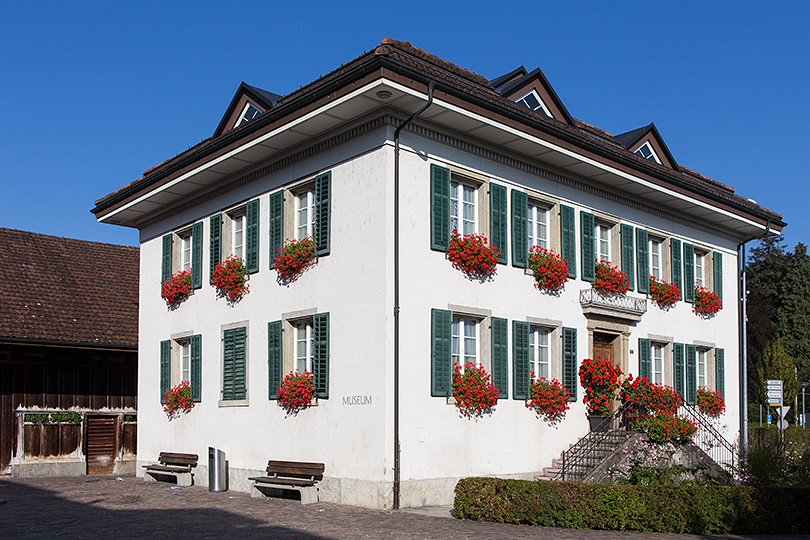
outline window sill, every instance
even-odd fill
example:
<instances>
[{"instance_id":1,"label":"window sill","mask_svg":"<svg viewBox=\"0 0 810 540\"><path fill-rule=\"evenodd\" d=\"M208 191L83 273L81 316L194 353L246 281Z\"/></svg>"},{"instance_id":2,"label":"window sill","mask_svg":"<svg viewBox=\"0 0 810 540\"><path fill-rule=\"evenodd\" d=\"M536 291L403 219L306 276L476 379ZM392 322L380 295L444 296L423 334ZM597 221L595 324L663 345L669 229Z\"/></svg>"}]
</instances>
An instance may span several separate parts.
<instances>
[{"instance_id":1,"label":"window sill","mask_svg":"<svg viewBox=\"0 0 810 540\"><path fill-rule=\"evenodd\" d=\"M245 407L249 406L249 400L245 399L246 400L219 400L218 405L220 407Z\"/></svg>"}]
</instances>

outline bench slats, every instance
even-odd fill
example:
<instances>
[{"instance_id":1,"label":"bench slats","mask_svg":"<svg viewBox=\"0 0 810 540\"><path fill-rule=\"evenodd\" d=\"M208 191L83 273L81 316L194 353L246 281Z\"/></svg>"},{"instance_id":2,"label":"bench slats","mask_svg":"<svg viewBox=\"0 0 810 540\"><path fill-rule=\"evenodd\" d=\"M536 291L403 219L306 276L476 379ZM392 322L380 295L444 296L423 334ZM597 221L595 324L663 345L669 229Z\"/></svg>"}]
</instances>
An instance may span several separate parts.
<instances>
[{"instance_id":1,"label":"bench slats","mask_svg":"<svg viewBox=\"0 0 810 540\"><path fill-rule=\"evenodd\" d=\"M165 452L161 452L157 460L168 465L185 465L195 467L198 462L198 455L194 454L177 453Z\"/></svg>"},{"instance_id":2,"label":"bench slats","mask_svg":"<svg viewBox=\"0 0 810 540\"><path fill-rule=\"evenodd\" d=\"M155 464L150 465L144 465L143 467L149 470L169 472L186 473L191 471L190 467L167 466Z\"/></svg>"},{"instance_id":3,"label":"bench slats","mask_svg":"<svg viewBox=\"0 0 810 540\"><path fill-rule=\"evenodd\" d=\"M323 478L323 474L325 467L323 463L301 462L282 461L270 460L266 469L267 473L271 475L294 476L299 476L313 478L319 480Z\"/></svg>"},{"instance_id":4,"label":"bench slats","mask_svg":"<svg viewBox=\"0 0 810 540\"><path fill-rule=\"evenodd\" d=\"M273 484L295 486L305 487L306 486L313 486L316 482L309 480L291 478L271 477L252 477L248 479L264 484Z\"/></svg>"}]
</instances>

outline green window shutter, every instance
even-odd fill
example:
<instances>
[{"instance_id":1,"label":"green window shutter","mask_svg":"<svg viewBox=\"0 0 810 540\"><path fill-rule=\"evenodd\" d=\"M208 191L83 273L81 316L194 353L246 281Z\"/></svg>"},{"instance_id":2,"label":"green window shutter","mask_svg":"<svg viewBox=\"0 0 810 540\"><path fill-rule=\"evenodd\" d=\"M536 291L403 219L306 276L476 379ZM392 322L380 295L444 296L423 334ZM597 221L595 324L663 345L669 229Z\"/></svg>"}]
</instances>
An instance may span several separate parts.
<instances>
[{"instance_id":1,"label":"green window shutter","mask_svg":"<svg viewBox=\"0 0 810 540\"><path fill-rule=\"evenodd\" d=\"M507 264L508 234L507 188L498 184L490 182L490 244L496 247L500 253L497 262L501 264Z\"/></svg>"},{"instance_id":2,"label":"green window shutter","mask_svg":"<svg viewBox=\"0 0 810 540\"><path fill-rule=\"evenodd\" d=\"M192 229L192 237L191 241L192 253L191 267L192 275L192 288L197 289L202 288L202 263L203 241L203 224L201 221L193 224Z\"/></svg>"},{"instance_id":3,"label":"green window shutter","mask_svg":"<svg viewBox=\"0 0 810 540\"><path fill-rule=\"evenodd\" d=\"M723 278L723 264L722 253L715 251L713 254L713 288L720 300L722 307L723 291L723 286L722 282Z\"/></svg>"},{"instance_id":4,"label":"green window shutter","mask_svg":"<svg viewBox=\"0 0 810 540\"><path fill-rule=\"evenodd\" d=\"M248 202L246 206L246 241L245 254L246 252L245 262L246 272L250 274L255 273L259 271L259 210L260 208L259 199L255 199Z\"/></svg>"},{"instance_id":5,"label":"green window shutter","mask_svg":"<svg viewBox=\"0 0 810 540\"><path fill-rule=\"evenodd\" d=\"M672 357L673 370L675 374L675 391L679 393L684 398L684 375L686 371L686 368L684 364L683 343L676 343L672 349Z\"/></svg>"},{"instance_id":6,"label":"green window shutter","mask_svg":"<svg viewBox=\"0 0 810 540\"><path fill-rule=\"evenodd\" d=\"M649 339L643 338L639 338L638 344L639 352L639 378L646 378L652 382L652 374L651 343Z\"/></svg>"},{"instance_id":7,"label":"green window shutter","mask_svg":"<svg viewBox=\"0 0 810 540\"><path fill-rule=\"evenodd\" d=\"M210 218L209 223L210 227L209 280L211 284L215 267L221 262L222 236L222 214L218 213Z\"/></svg>"},{"instance_id":8,"label":"green window shutter","mask_svg":"<svg viewBox=\"0 0 810 540\"><path fill-rule=\"evenodd\" d=\"M529 348L528 339L530 327L528 322L518 321L513 321L513 398L517 400L525 400L530 398L530 382Z\"/></svg>"},{"instance_id":9,"label":"green window shutter","mask_svg":"<svg viewBox=\"0 0 810 540\"><path fill-rule=\"evenodd\" d=\"M685 367L684 348L684 344L679 343L675 343L673 349L674 385L675 390L683 397L685 396Z\"/></svg>"},{"instance_id":10,"label":"green window shutter","mask_svg":"<svg viewBox=\"0 0 810 540\"><path fill-rule=\"evenodd\" d=\"M512 228L512 265L521 268L528 268L528 198L526 193L518 190L512 189L511 194Z\"/></svg>"},{"instance_id":11,"label":"green window shutter","mask_svg":"<svg viewBox=\"0 0 810 540\"><path fill-rule=\"evenodd\" d=\"M639 293L649 293L649 241L647 231L637 227L636 232L637 271L637 289Z\"/></svg>"},{"instance_id":12,"label":"green window shutter","mask_svg":"<svg viewBox=\"0 0 810 540\"><path fill-rule=\"evenodd\" d=\"M626 273L628 277L629 289L633 291L635 278L635 274L634 263L635 259L634 252L634 230L633 226L625 224L621 224L620 228L621 246L621 259L622 271Z\"/></svg>"},{"instance_id":13,"label":"green window shutter","mask_svg":"<svg viewBox=\"0 0 810 540\"><path fill-rule=\"evenodd\" d=\"M283 221L283 204L284 202L283 191L278 191L269 195L269 247L268 245L270 269L274 268L275 263L275 259L279 254L280 249L283 247L284 240Z\"/></svg>"},{"instance_id":14,"label":"green window shutter","mask_svg":"<svg viewBox=\"0 0 810 540\"><path fill-rule=\"evenodd\" d=\"M451 395L452 382L451 359L451 311L432 308L431 313L431 397L447 397Z\"/></svg>"},{"instance_id":15,"label":"green window shutter","mask_svg":"<svg viewBox=\"0 0 810 540\"><path fill-rule=\"evenodd\" d=\"M330 254L330 234L331 212L331 172L326 172L315 177L315 189L314 200L315 221L313 234L314 238L316 255L323 256Z\"/></svg>"},{"instance_id":16,"label":"green window shutter","mask_svg":"<svg viewBox=\"0 0 810 540\"><path fill-rule=\"evenodd\" d=\"M201 383L202 385L201 374L202 364L201 335L197 334L190 337L190 384L191 398L193 402L200 402L202 392Z\"/></svg>"},{"instance_id":17,"label":"green window shutter","mask_svg":"<svg viewBox=\"0 0 810 540\"><path fill-rule=\"evenodd\" d=\"M170 390L171 370L171 340L165 340L160 342L160 403L164 403L165 399L165 394Z\"/></svg>"},{"instance_id":18,"label":"green window shutter","mask_svg":"<svg viewBox=\"0 0 810 540\"><path fill-rule=\"evenodd\" d=\"M493 317L491 320L492 326L491 342L492 350L492 381L494 385L498 390L498 395L499 399L504 399L508 398L508 322L506 319Z\"/></svg>"},{"instance_id":19,"label":"green window shutter","mask_svg":"<svg viewBox=\"0 0 810 540\"><path fill-rule=\"evenodd\" d=\"M268 323L268 399L273 400L277 399L277 395L282 377L282 321L279 320Z\"/></svg>"},{"instance_id":20,"label":"green window shutter","mask_svg":"<svg viewBox=\"0 0 810 540\"><path fill-rule=\"evenodd\" d=\"M561 256L567 261L567 265L569 278L576 278L576 244L575 221L575 212L573 208L565 205L560 205L561 239Z\"/></svg>"},{"instance_id":21,"label":"green window shutter","mask_svg":"<svg viewBox=\"0 0 810 540\"><path fill-rule=\"evenodd\" d=\"M693 405L697 404L697 381L696 346L694 345L688 344L685 346L686 350L686 400L688 404Z\"/></svg>"},{"instance_id":22,"label":"green window shutter","mask_svg":"<svg viewBox=\"0 0 810 540\"><path fill-rule=\"evenodd\" d=\"M450 232L450 173L449 169L433 164L431 166L431 249L438 251L447 251L449 246Z\"/></svg>"},{"instance_id":23,"label":"green window shutter","mask_svg":"<svg viewBox=\"0 0 810 540\"><path fill-rule=\"evenodd\" d=\"M592 282L595 278L595 239L594 232L595 224L593 214L582 211L580 213L581 221L580 225L581 247L581 253L582 259L581 263L583 280Z\"/></svg>"},{"instance_id":24,"label":"green window shutter","mask_svg":"<svg viewBox=\"0 0 810 540\"><path fill-rule=\"evenodd\" d=\"M716 391L725 397L725 377L724 354L724 349L718 347L715 351L715 359Z\"/></svg>"},{"instance_id":25,"label":"green window shutter","mask_svg":"<svg viewBox=\"0 0 810 540\"><path fill-rule=\"evenodd\" d=\"M172 274L172 251L173 237L172 233L162 236L162 258L161 279L161 283L164 282L170 278Z\"/></svg>"},{"instance_id":26,"label":"green window shutter","mask_svg":"<svg viewBox=\"0 0 810 540\"><path fill-rule=\"evenodd\" d=\"M570 395L572 401L577 401L577 330L574 328L563 328L562 336L563 348L563 383Z\"/></svg>"},{"instance_id":27,"label":"green window shutter","mask_svg":"<svg viewBox=\"0 0 810 540\"><path fill-rule=\"evenodd\" d=\"M683 290L684 294L684 300L690 303L694 302L695 277L694 274L694 246L685 242L683 245L683 260L684 274L683 276L684 286Z\"/></svg>"},{"instance_id":28,"label":"green window shutter","mask_svg":"<svg viewBox=\"0 0 810 540\"><path fill-rule=\"evenodd\" d=\"M329 397L329 362L330 358L329 347L329 312L315 314L313 318L313 339L314 343L313 358L313 376L315 388L315 393L318 398L325 399Z\"/></svg>"},{"instance_id":29,"label":"green window shutter","mask_svg":"<svg viewBox=\"0 0 810 540\"><path fill-rule=\"evenodd\" d=\"M671 258L671 282L678 285L680 293L679 299L683 297L682 261L682 254L681 241L672 237L670 240Z\"/></svg>"},{"instance_id":30,"label":"green window shutter","mask_svg":"<svg viewBox=\"0 0 810 540\"><path fill-rule=\"evenodd\" d=\"M245 399L246 393L246 327L224 330L223 341L223 377L222 400L240 400Z\"/></svg>"}]
</instances>

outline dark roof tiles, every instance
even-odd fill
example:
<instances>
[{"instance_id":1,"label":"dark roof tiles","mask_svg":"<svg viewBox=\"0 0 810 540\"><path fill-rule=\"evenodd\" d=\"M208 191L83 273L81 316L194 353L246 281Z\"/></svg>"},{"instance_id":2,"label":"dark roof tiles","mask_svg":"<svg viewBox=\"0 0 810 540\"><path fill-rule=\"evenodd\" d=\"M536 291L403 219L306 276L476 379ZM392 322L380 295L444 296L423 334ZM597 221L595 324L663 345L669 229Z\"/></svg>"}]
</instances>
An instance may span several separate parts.
<instances>
[{"instance_id":1,"label":"dark roof tiles","mask_svg":"<svg viewBox=\"0 0 810 540\"><path fill-rule=\"evenodd\" d=\"M138 304L139 252L138 248L64 238L4 228L0 228L0 338L132 348L138 345Z\"/></svg>"}]
</instances>

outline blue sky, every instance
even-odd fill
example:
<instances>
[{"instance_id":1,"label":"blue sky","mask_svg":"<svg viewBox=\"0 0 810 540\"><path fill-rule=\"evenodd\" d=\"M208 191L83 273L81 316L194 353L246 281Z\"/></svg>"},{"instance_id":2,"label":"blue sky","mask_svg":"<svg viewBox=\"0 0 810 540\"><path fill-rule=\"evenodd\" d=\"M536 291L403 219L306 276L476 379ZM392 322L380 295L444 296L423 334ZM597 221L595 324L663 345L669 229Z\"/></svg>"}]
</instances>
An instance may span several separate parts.
<instances>
[{"instance_id":1,"label":"blue sky","mask_svg":"<svg viewBox=\"0 0 810 540\"><path fill-rule=\"evenodd\" d=\"M284 95L372 49L386 36L403 40L491 79L522 65L541 68L572 115L616 135L654 122L678 162L737 189L738 193L784 215L788 245L810 242L807 167L800 164L810 147L810 2L682 2L634 4L613 2L539 2L510 6L493 2L260 2L6 2L0 22L0 158L0 226L97 241L137 245L136 230L97 223L90 211L95 200L139 177L145 170L211 135L241 81Z\"/></svg>"}]
</instances>

